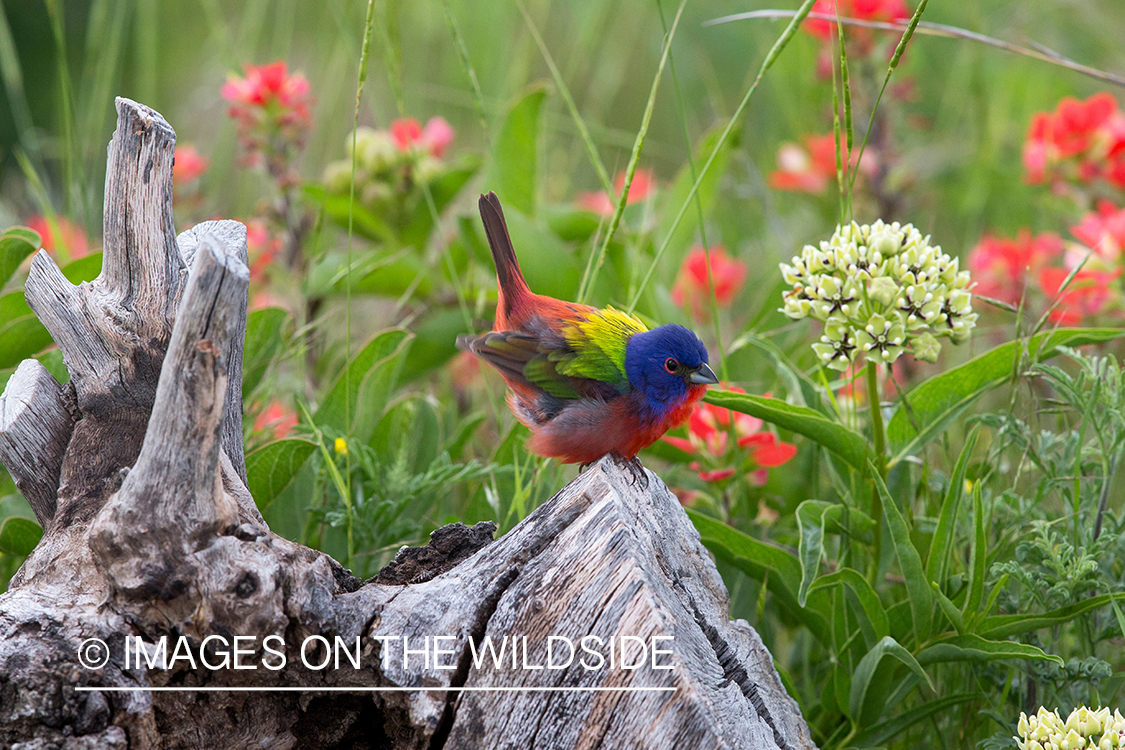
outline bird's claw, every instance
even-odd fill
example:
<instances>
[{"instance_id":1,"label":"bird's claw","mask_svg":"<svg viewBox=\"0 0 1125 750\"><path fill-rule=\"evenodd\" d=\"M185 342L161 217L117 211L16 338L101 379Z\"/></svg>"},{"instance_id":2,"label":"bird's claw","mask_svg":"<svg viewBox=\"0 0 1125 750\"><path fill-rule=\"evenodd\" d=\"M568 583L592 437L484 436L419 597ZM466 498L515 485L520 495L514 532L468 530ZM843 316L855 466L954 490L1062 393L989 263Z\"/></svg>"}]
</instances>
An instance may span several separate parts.
<instances>
[{"instance_id":1,"label":"bird's claw","mask_svg":"<svg viewBox=\"0 0 1125 750\"><path fill-rule=\"evenodd\" d=\"M641 489L647 489L649 482L646 471L638 457L627 459L618 454L614 453L612 457L615 463L619 468L628 469L632 477L631 485L637 485L639 482Z\"/></svg>"}]
</instances>

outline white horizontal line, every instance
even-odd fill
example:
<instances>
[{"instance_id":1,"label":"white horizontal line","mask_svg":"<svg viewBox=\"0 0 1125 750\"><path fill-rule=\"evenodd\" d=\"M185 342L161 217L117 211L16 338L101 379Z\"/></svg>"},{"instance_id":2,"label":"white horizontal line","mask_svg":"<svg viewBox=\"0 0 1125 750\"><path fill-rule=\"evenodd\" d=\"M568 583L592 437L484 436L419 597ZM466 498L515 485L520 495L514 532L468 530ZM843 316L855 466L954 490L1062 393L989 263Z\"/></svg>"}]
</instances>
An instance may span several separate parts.
<instances>
[{"instance_id":1,"label":"white horizontal line","mask_svg":"<svg viewBox=\"0 0 1125 750\"><path fill-rule=\"evenodd\" d=\"M75 691L90 692L96 691L109 692L673 692L678 688L672 687L534 687L502 686L497 687L479 686L457 687L401 687L397 686L381 687L252 687L245 686L227 687L128 687L114 686L108 687L76 686Z\"/></svg>"}]
</instances>

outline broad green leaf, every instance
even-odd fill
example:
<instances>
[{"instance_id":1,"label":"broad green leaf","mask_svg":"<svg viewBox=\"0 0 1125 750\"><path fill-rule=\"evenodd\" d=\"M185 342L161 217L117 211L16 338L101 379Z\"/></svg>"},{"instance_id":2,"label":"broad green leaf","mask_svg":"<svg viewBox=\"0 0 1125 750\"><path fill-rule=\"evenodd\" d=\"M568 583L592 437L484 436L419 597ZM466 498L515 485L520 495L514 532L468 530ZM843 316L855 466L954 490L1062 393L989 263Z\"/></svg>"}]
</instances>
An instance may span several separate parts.
<instances>
[{"instance_id":1,"label":"broad green leaf","mask_svg":"<svg viewBox=\"0 0 1125 750\"><path fill-rule=\"evenodd\" d=\"M803 607L797 602L796 592L800 584L800 563L793 555L779 548L753 538L715 519L688 509L687 513L700 534L703 544L717 557L733 565L756 580L765 581L768 588L778 602L783 606L799 621L806 625L821 642L825 642L829 634L826 621L815 609L824 606L823 597L813 596L809 607Z\"/></svg>"},{"instance_id":2,"label":"broad green leaf","mask_svg":"<svg viewBox=\"0 0 1125 750\"><path fill-rule=\"evenodd\" d=\"M978 429L974 427L967 439L951 476L939 515L939 519L930 546L926 567L927 579L940 585L945 581L948 562L952 549L959 511L964 489L965 474L977 441Z\"/></svg>"},{"instance_id":3,"label":"broad green leaf","mask_svg":"<svg viewBox=\"0 0 1125 750\"><path fill-rule=\"evenodd\" d=\"M0 370L15 367L23 360L32 357L53 343L49 334L34 315L26 315L6 323L0 330Z\"/></svg>"},{"instance_id":4,"label":"broad green leaf","mask_svg":"<svg viewBox=\"0 0 1125 750\"><path fill-rule=\"evenodd\" d=\"M835 572L822 576L816 580L810 588L810 592L836 585L846 586L852 590L861 605L862 611L877 639L881 639L889 635L890 631L889 619L878 595L864 576L854 569L848 568L843 568Z\"/></svg>"},{"instance_id":5,"label":"broad green leaf","mask_svg":"<svg viewBox=\"0 0 1125 750\"><path fill-rule=\"evenodd\" d=\"M35 522L22 517L13 516L7 518L0 526L0 553L10 554L22 557L28 556L34 549L43 535L42 528Z\"/></svg>"},{"instance_id":6,"label":"broad green leaf","mask_svg":"<svg viewBox=\"0 0 1125 750\"><path fill-rule=\"evenodd\" d=\"M1027 644L1004 640L990 640L974 634L960 634L942 640L926 648L917 655L918 662L923 665L953 662L983 662L1004 659L1030 659L1051 661L1061 666L1065 663L1063 659L1056 655L1046 653L1037 647Z\"/></svg>"},{"instance_id":7,"label":"broad green leaf","mask_svg":"<svg viewBox=\"0 0 1125 750\"><path fill-rule=\"evenodd\" d=\"M903 664L933 691L934 687L930 679L916 659L903 647L889 635L879 641L863 658L853 672L849 702L849 716L861 726L872 722L881 712L887 696L883 693L874 689L876 672L881 661L888 656L895 658Z\"/></svg>"},{"instance_id":8,"label":"broad green leaf","mask_svg":"<svg viewBox=\"0 0 1125 750\"><path fill-rule=\"evenodd\" d=\"M244 348L242 393L245 400L258 384L281 347L284 337L285 324L290 314L282 308L269 307L252 311L248 314Z\"/></svg>"},{"instance_id":9,"label":"broad green leaf","mask_svg":"<svg viewBox=\"0 0 1125 750\"><path fill-rule=\"evenodd\" d=\"M818 575L823 547L825 512L832 505L826 501L806 500L797 507L796 516L799 532L799 542L798 553L801 570L801 579L798 594L798 601L801 606L805 606L809 588Z\"/></svg>"},{"instance_id":10,"label":"broad green leaf","mask_svg":"<svg viewBox=\"0 0 1125 750\"><path fill-rule=\"evenodd\" d=\"M977 634L985 638L1002 639L1040 629L1064 624L1087 612L1093 611L1109 605L1113 600L1125 601L1125 593L1096 595L1071 605L1039 614L1030 614L996 615L983 618L976 630Z\"/></svg>"},{"instance_id":11,"label":"broad green leaf","mask_svg":"<svg viewBox=\"0 0 1125 750\"><path fill-rule=\"evenodd\" d=\"M284 439L267 444L246 455L247 486L258 507L264 511L293 480L316 447L315 443L302 439Z\"/></svg>"},{"instance_id":12,"label":"broad green leaf","mask_svg":"<svg viewBox=\"0 0 1125 750\"><path fill-rule=\"evenodd\" d=\"M392 242L395 238L394 231L382 218L362 204L358 197L352 205L349 194L328 193L321 184L309 184L304 187L306 195L324 207L325 214L343 228L348 226L350 212L354 232L362 237L379 242Z\"/></svg>"},{"instance_id":13,"label":"broad green leaf","mask_svg":"<svg viewBox=\"0 0 1125 750\"><path fill-rule=\"evenodd\" d=\"M529 287L536 293L561 299L570 299L579 283L581 274L576 257L569 247L549 231L544 229L519 211L504 211L508 228L524 275Z\"/></svg>"},{"instance_id":14,"label":"broad green leaf","mask_svg":"<svg viewBox=\"0 0 1125 750\"><path fill-rule=\"evenodd\" d=\"M728 349L727 356L730 357L747 345L753 346L765 354L772 360L776 374L786 385L786 391L793 399L799 399L797 406L808 406L830 418L833 416L821 395L823 389L790 361L789 357L778 346L768 339L760 337L757 333L750 331L738 338Z\"/></svg>"},{"instance_id":15,"label":"broad green leaf","mask_svg":"<svg viewBox=\"0 0 1125 750\"><path fill-rule=\"evenodd\" d=\"M564 241L582 243L587 242L597 230L599 225L599 216L593 212L585 209L577 208L570 204L554 204L541 206L539 210L541 219L554 234Z\"/></svg>"},{"instance_id":16,"label":"broad green leaf","mask_svg":"<svg viewBox=\"0 0 1125 750\"><path fill-rule=\"evenodd\" d=\"M752 415L788 430L801 434L835 453L862 473L867 471L869 454L867 444L863 437L809 408L790 405L781 400L720 390L710 390L703 399L708 403Z\"/></svg>"},{"instance_id":17,"label":"broad green leaf","mask_svg":"<svg viewBox=\"0 0 1125 750\"><path fill-rule=\"evenodd\" d=\"M84 281L93 281L101 273L103 257L101 251L86 256L73 261L62 268L61 272L67 280L76 285Z\"/></svg>"},{"instance_id":18,"label":"broad green leaf","mask_svg":"<svg viewBox=\"0 0 1125 750\"><path fill-rule=\"evenodd\" d=\"M375 335L371 341L355 356L324 398L315 414L315 422L322 427L329 427L339 432L348 433L353 421L353 416L361 411L359 401L360 389L371 374L383 365L393 362L399 355L411 336L404 329L389 329ZM381 416L388 394L383 394L377 413L371 413L370 405L365 404L364 422L376 423ZM357 423L354 434L366 441Z\"/></svg>"},{"instance_id":19,"label":"broad green leaf","mask_svg":"<svg viewBox=\"0 0 1125 750\"><path fill-rule=\"evenodd\" d=\"M4 287L23 261L41 246L41 239L38 233L28 227L16 226L8 229L0 235L0 288Z\"/></svg>"},{"instance_id":20,"label":"broad green leaf","mask_svg":"<svg viewBox=\"0 0 1125 750\"><path fill-rule=\"evenodd\" d=\"M1040 361L1055 356L1062 346L1073 347L1108 341L1125 335L1125 329L1102 328L1098 329L1061 329L1043 332L1032 337L1003 344L951 370L930 378L910 391L905 397L910 406L910 411L901 405L888 424L887 433L893 465L916 452L944 431L981 395L1003 383L1011 377L1016 359L1025 347L1032 358Z\"/></svg>"},{"instance_id":21,"label":"broad green leaf","mask_svg":"<svg viewBox=\"0 0 1125 750\"><path fill-rule=\"evenodd\" d=\"M465 318L459 309L439 309L412 324L411 331L414 336L406 356L401 376L402 382L409 382L426 375L435 368L444 364L457 354L456 339L459 334L467 333Z\"/></svg>"},{"instance_id":22,"label":"broad green leaf","mask_svg":"<svg viewBox=\"0 0 1125 750\"><path fill-rule=\"evenodd\" d=\"M433 212L424 195L418 202L411 216L403 228L401 238L403 244L419 248L424 248L434 226L434 210L440 218L441 213L473 176L480 167L480 158L474 155L464 155L458 162L431 182L428 186L433 204Z\"/></svg>"},{"instance_id":23,"label":"broad green leaf","mask_svg":"<svg viewBox=\"0 0 1125 750\"><path fill-rule=\"evenodd\" d=\"M895 717L877 724L855 736L850 744L859 748L880 746L915 724L963 703L981 699L977 693L962 693L926 701L923 705L909 710Z\"/></svg>"},{"instance_id":24,"label":"broad green leaf","mask_svg":"<svg viewBox=\"0 0 1125 750\"><path fill-rule=\"evenodd\" d=\"M889 493L884 482L872 464L870 472L882 501L884 515L887 521L896 554L905 580L916 642L920 643L925 641L930 637L934 604L932 590L926 578L919 554L910 538L910 533L905 521L894 500Z\"/></svg>"},{"instance_id":25,"label":"broad green leaf","mask_svg":"<svg viewBox=\"0 0 1125 750\"><path fill-rule=\"evenodd\" d=\"M495 191L503 206L517 209L527 216L534 216L536 212L536 198L539 119L546 92L541 84L522 95L508 110L492 148L492 157L481 187L484 191Z\"/></svg>"}]
</instances>

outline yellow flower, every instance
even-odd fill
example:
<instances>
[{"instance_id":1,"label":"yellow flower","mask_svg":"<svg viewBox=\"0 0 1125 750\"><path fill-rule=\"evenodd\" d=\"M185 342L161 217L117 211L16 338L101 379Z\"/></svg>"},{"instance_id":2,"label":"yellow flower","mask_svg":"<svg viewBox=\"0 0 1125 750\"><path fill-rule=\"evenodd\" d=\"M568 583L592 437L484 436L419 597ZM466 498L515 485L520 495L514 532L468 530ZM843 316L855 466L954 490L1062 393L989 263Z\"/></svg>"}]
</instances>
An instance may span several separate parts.
<instances>
[{"instance_id":1,"label":"yellow flower","mask_svg":"<svg viewBox=\"0 0 1125 750\"><path fill-rule=\"evenodd\" d=\"M348 449L346 440L341 437L336 439L334 444L335 452L339 455L347 455Z\"/></svg>"}]
</instances>

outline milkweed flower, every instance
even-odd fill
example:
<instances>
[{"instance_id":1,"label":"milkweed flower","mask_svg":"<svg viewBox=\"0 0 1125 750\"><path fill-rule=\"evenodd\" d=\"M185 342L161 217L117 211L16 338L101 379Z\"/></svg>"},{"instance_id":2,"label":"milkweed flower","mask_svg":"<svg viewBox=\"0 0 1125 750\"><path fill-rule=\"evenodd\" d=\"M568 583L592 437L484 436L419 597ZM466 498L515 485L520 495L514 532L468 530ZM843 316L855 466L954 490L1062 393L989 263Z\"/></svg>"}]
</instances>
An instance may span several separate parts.
<instances>
[{"instance_id":1,"label":"milkweed flower","mask_svg":"<svg viewBox=\"0 0 1125 750\"><path fill-rule=\"evenodd\" d=\"M1058 711L1048 711L1042 706L1036 714L1029 716L1022 712L1017 723L1018 737L1013 737L1019 750L1119 750L1125 747L1125 719L1116 708L1111 715L1109 708L1090 709L1079 705L1064 721Z\"/></svg>"},{"instance_id":2,"label":"milkweed flower","mask_svg":"<svg viewBox=\"0 0 1125 750\"><path fill-rule=\"evenodd\" d=\"M740 472L748 475L753 483L760 485L767 481L769 470L785 464L796 455L797 446L779 440L774 433L763 430L764 421L753 416L698 401L688 420L688 439L664 435L663 440L684 452L697 458L690 465L704 482L715 483L729 479ZM744 388L728 387L729 392L745 393ZM736 440L733 449L730 443L731 426Z\"/></svg>"},{"instance_id":3,"label":"milkweed flower","mask_svg":"<svg viewBox=\"0 0 1125 750\"><path fill-rule=\"evenodd\" d=\"M908 349L916 359L933 362L941 348L936 338L947 337L957 344L967 339L979 316L972 310L969 272L960 270L958 261L934 246L911 225L887 224L880 220L871 225L850 224L838 227L830 240L805 246L801 255L793 258L791 264L779 264L785 281L793 288L784 292L782 312L793 320L811 317L825 323L821 339L812 346L822 364L843 372L861 355L878 362L892 363Z\"/></svg>"},{"instance_id":4,"label":"milkweed flower","mask_svg":"<svg viewBox=\"0 0 1125 750\"><path fill-rule=\"evenodd\" d=\"M708 254L710 263L716 301L721 306L727 306L741 289L747 274L747 268L744 262L728 256L721 245L714 245L708 253L701 245L693 248L686 258L671 292L671 299L678 307L689 303L696 319L703 320L707 317L710 298L710 286L708 278Z\"/></svg>"}]
</instances>

